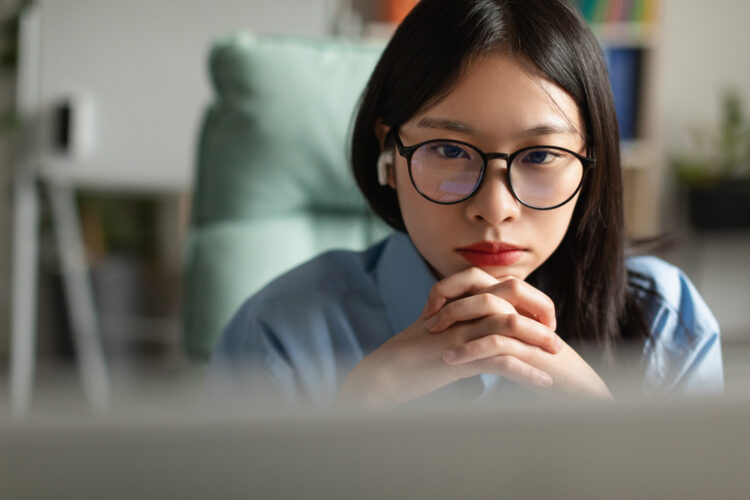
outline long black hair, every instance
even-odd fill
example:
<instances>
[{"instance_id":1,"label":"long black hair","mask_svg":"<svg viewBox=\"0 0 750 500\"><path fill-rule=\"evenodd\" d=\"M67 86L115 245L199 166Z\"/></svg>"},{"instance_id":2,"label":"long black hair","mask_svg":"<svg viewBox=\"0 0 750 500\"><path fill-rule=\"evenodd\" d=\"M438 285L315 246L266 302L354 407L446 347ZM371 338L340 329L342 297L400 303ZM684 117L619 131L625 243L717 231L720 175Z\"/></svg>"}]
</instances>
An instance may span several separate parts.
<instances>
[{"instance_id":1,"label":"long black hair","mask_svg":"<svg viewBox=\"0 0 750 500\"><path fill-rule=\"evenodd\" d=\"M604 347L605 361L613 363L613 346L622 340L642 339L648 336L648 329L635 294L629 293L625 253L625 238L618 123L604 59L598 42L576 8L564 0L422 0L404 20L385 49L362 95L353 128L351 156L354 175L359 186L375 213L397 230L405 231L395 190L378 184L376 162L382 148L374 132L377 119L395 129L424 109L437 103L448 94L469 62L483 54L499 52L521 55L532 62L545 76L571 95L583 115L588 152L596 158L596 167L587 175L567 233L553 255L528 277L528 281L547 293L556 304L559 333L570 342L591 342Z\"/></svg>"}]
</instances>

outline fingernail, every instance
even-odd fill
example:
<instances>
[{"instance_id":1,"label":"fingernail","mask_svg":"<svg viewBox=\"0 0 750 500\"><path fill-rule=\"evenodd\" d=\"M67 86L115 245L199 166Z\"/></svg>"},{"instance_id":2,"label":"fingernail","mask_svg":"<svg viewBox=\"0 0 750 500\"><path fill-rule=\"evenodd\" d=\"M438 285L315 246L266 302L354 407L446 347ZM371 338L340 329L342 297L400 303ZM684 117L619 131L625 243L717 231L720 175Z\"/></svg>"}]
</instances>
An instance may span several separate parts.
<instances>
[{"instance_id":1,"label":"fingernail","mask_svg":"<svg viewBox=\"0 0 750 500\"><path fill-rule=\"evenodd\" d=\"M456 359L456 354L455 350L451 349L449 349L445 351L443 355L443 359L448 362L450 362Z\"/></svg>"},{"instance_id":2,"label":"fingernail","mask_svg":"<svg viewBox=\"0 0 750 500\"><path fill-rule=\"evenodd\" d=\"M428 329L432 330L438 323L439 319L438 316L434 315L426 321L425 325Z\"/></svg>"},{"instance_id":3,"label":"fingernail","mask_svg":"<svg viewBox=\"0 0 750 500\"><path fill-rule=\"evenodd\" d=\"M545 374L540 374L539 378L537 381L538 386L543 387L547 387L553 384L553 380L549 375Z\"/></svg>"}]
</instances>

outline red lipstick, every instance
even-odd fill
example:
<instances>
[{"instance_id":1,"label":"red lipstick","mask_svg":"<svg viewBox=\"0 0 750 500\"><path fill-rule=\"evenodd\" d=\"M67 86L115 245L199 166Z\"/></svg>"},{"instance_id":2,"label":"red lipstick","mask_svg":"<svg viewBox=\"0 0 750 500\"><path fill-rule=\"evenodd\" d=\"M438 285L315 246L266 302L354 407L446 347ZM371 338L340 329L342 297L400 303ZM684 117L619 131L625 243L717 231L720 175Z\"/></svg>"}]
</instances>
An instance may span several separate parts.
<instances>
[{"instance_id":1,"label":"red lipstick","mask_svg":"<svg viewBox=\"0 0 750 500\"><path fill-rule=\"evenodd\" d=\"M524 249L508 243L489 241L481 241L457 250L461 256L472 264L478 267L507 266L511 266L520 260L525 251Z\"/></svg>"}]
</instances>

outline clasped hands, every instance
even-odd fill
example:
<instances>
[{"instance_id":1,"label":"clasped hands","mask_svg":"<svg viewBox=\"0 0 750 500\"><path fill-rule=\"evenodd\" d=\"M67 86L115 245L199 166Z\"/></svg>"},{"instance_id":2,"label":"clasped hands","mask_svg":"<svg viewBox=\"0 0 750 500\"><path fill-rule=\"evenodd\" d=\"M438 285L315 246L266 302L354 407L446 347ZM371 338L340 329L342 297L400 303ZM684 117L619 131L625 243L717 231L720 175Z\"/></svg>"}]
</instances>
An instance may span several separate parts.
<instances>
[{"instance_id":1,"label":"clasped hands","mask_svg":"<svg viewBox=\"0 0 750 500\"><path fill-rule=\"evenodd\" d=\"M484 373L500 375L535 391L607 399L612 397L604 382L582 358L556 334L555 305L549 297L523 280L510 276L499 279L474 266L437 282L430 291L424 310L416 321L361 361L342 384L338 399L371 407L390 406L410 401L455 381Z\"/></svg>"}]
</instances>

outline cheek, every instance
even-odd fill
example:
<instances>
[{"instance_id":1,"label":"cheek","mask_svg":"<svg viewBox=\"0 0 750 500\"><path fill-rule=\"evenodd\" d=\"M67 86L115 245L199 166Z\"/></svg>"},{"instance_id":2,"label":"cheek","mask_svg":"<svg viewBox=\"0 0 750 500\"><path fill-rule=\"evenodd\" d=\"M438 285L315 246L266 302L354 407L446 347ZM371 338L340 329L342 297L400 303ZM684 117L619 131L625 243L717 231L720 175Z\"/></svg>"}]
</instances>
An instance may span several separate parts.
<instances>
[{"instance_id":1,"label":"cheek","mask_svg":"<svg viewBox=\"0 0 750 500\"><path fill-rule=\"evenodd\" d=\"M407 231L413 243L432 269L438 279L456 272L460 270L448 255L452 245L446 243L450 240L450 235L460 231L460 207L455 205L441 205L428 201L418 193L411 183L405 164L402 171L397 170L396 181L396 188L403 220Z\"/></svg>"},{"instance_id":2,"label":"cheek","mask_svg":"<svg viewBox=\"0 0 750 500\"><path fill-rule=\"evenodd\" d=\"M539 251L545 260L555 251L562 241L568 229L577 201L577 197L562 207L549 211L533 211L529 218L538 246Z\"/></svg>"},{"instance_id":3,"label":"cheek","mask_svg":"<svg viewBox=\"0 0 750 500\"><path fill-rule=\"evenodd\" d=\"M441 208L440 206L430 202L421 196L412 185L406 166L404 164L402 168L397 168L396 175L396 189L399 201L402 216L408 232L414 240L422 239L426 238L431 239L430 231L437 226L434 224L425 224L424 221L435 220L437 215L435 212Z\"/></svg>"}]
</instances>

